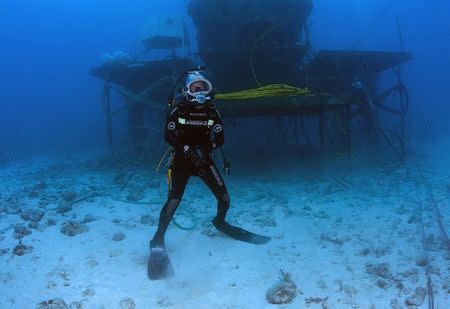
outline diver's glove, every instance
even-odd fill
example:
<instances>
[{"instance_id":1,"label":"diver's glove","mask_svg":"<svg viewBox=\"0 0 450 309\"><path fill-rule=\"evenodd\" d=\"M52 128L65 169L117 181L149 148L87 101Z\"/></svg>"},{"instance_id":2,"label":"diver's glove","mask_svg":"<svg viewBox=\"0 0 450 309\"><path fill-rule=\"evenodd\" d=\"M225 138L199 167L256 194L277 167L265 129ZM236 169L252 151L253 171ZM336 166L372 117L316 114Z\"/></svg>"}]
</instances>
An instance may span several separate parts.
<instances>
[{"instance_id":1,"label":"diver's glove","mask_svg":"<svg viewBox=\"0 0 450 309\"><path fill-rule=\"evenodd\" d=\"M229 161L224 161L223 166L223 172L228 176L232 175L231 174L231 165Z\"/></svg>"},{"instance_id":2,"label":"diver's glove","mask_svg":"<svg viewBox=\"0 0 450 309\"><path fill-rule=\"evenodd\" d=\"M186 145L184 147L184 151L186 158L190 160L196 168L200 168L206 166L207 162L207 160L204 155L202 151L198 147L194 147Z\"/></svg>"}]
</instances>

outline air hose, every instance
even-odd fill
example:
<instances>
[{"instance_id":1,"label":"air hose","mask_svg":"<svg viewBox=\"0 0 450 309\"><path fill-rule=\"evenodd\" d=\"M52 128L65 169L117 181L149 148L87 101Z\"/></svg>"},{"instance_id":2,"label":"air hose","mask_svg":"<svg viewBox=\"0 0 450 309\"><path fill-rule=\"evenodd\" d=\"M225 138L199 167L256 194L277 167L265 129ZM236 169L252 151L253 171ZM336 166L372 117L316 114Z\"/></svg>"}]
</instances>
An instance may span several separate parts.
<instances>
[{"instance_id":1,"label":"air hose","mask_svg":"<svg viewBox=\"0 0 450 309\"><path fill-rule=\"evenodd\" d=\"M187 227L183 226L182 226L179 224L177 222L175 218L172 218L172 223L178 228L182 230L189 231L196 229L197 225L197 220L194 214L190 211L185 208L181 207L179 208L184 211L191 219L192 221L192 225Z\"/></svg>"},{"instance_id":2,"label":"air hose","mask_svg":"<svg viewBox=\"0 0 450 309\"><path fill-rule=\"evenodd\" d=\"M219 100L237 100L235 101L244 100L262 98L274 97L281 96L312 96L317 95L312 93L309 89L305 88L300 88L283 84L272 84L257 88L234 92L221 94L216 94L216 99Z\"/></svg>"}]
</instances>

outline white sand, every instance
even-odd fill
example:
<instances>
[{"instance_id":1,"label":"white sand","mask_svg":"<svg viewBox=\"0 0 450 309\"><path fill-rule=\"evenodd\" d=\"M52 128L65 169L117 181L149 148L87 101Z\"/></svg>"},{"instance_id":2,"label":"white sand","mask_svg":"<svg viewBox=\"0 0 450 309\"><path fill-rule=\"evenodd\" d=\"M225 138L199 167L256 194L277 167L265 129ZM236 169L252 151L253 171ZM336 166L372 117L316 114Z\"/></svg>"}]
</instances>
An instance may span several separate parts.
<instances>
[{"instance_id":1,"label":"white sand","mask_svg":"<svg viewBox=\"0 0 450 309\"><path fill-rule=\"evenodd\" d=\"M281 172L270 177L225 177L233 202L228 218L231 223L274 237L269 244L257 246L233 240L215 231L210 222L216 211L216 203L206 187L196 179L191 179L182 206L194 213L198 222L195 231L182 231L171 224L166 239L167 247L176 275L168 280L148 281L147 274L148 243L156 228L155 224L141 224L141 216L150 214L155 221L166 196L164 176L160 177L161 188L146 188L144 200L148 205L121 202L114 197L124 198L129 190L145 182L152 173L142 170L138 171L123 193L118 190L77 204L70 212L59 214L55 210L64 191L87 192L89 185L99 189L114 186L115 170L84 165L50 164L44 159L41 164L28 162L7 165L0 168L0 229L16 223L25 223L18 214L1 213L8 197L16 196L21 209L32 207L46 211L39 228L22 239L24 245L33 246L32 252L19 257L11 253L18 242L11 229L0 235L0 250L5 249L9 252L0 256L0 308L35 308L40 301L63 298L68 305L74 301L83 302L83 308L120 308L120 301L128 297L133 299L137 308L306 308L306 298L328 298L326 302L311 304L309 308L391 308L391 301L398 301L398 308L407 308L405 301L417 287L426 288L425 267L417 266L415 260L424 256L419 218L418 200L423 200L426 235L434 234L435 242L429 244L435 302L435 308L448 308L450 283L449 256L440 240L440 232L425 189L418 191L411 179L419 170L400 169L389 173L379 168L356 168L346 172L324 171L313 176L290 172L286 180ZM448 203L450 192L449 166L444 154L448 153L444 147L439 155L421 160L427 167L427 179L432 183L433 193L445 219L446 229L450 233L450 211ZM300 291L291 304L277 306L266 303L266 290L279 281L280 269L290 272ZM61 234L60 227L68 220L82 220L88 213L98 219L87 224L89 231L72 237ZM381 278L367 272L367 264L377 265L388 262L391 277ZM48 185L36 198L29 198L26 190L42 180ZM178 221L185 226L192 223L181 209L177 214ZM39 208L39 199L50 196L57 200ZM127 237L121 241L112 241L115 232L123 232ZM386 282L385 288L377 287L377 279ZM57 225L47 226L47 219L54 219ZM94 295L86 295L86 289L92 289ZM428 308L426 300L420 308Z\"/></svg>"}]
</instances>

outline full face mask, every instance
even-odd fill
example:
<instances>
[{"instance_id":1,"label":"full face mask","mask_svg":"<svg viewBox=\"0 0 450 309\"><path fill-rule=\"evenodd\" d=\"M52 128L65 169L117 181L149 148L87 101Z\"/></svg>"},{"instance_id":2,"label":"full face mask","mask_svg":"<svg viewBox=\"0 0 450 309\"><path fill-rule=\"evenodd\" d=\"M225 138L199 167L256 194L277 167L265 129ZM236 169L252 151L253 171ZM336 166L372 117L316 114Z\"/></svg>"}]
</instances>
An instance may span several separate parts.
<instances>
[{"instance_id":1,"label":"full face mask","mask_svg":"<svg viewBox=\"0 0 450 309\"><path fill-rule=\"evenodd\" d=\"M212 86L210 82L202 75L198 72L190 72L186 79L186 84L183 92L186 97L190 102L194 102L197 104L203 104L212 98L208 95L212 92Z\"/></svg>"}]
</instances>

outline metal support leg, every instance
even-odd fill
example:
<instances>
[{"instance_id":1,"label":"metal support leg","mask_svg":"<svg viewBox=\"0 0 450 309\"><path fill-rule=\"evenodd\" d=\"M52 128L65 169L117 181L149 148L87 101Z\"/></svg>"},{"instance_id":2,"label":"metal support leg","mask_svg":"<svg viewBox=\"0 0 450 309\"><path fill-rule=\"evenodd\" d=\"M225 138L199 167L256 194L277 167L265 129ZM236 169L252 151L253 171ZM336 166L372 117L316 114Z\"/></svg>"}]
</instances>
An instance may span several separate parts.
<instances>
[{"instance_id":1,"label":"metal support leg","mask_svg":"<svg viewBox=\"0 0 450 309\"><path fill-rule=\"evenodd\" d=\"M346 135L346 152L350 154L352 149L351 148L351 116L350 111L351 113L350 104L346 104L344 108L344 116Z\"/></svg>"},{"instance_id":2,"label":"metal support leg","mask_svg":"<svg viewBox=\"0 0 450 309\"><path fill-rule=\"evenodd\" d=\"M109 82L105 82L104 87L104 107L106 118L106 130L107 144L109 148L110 153L112 154L113 152L113 148L112 127L112 117L111 113L110 94L110 86Z\"/></svg>"},{"instance_id":3,"label":"metal support leg","mask_svg":"<svg viewBox=\"0 0 450 309\"><path fill-rule=\"evenodd\" d=\"M405 111L402 107L402 111L400 116L401 134L401 161L404 162L406 155L406 109ZM401 95L402 105L404 100L404 96L403 94L399 94Z\"/></svg>"},{"instance_id":4,"label":"metal support leg","mask_svg":"<svg viewBox=\"0 0 450 309\"><path fill-rule=\"evenodd\" d=\"M144 104L132 104L128 110L128 124L129 134L132 146L135 154L139 156L144 154L145 150L145 142L148 137L148 133L144 126Z\"/></svg>"},{"instance_id":5,"label":"metal support leg","mask_svg":"<svg viewBox=\"0 0 450 309\"><path fill-rule=\"evenodd\" d=\"M323 149L325 142L324 134L325 118L324 112L322 109L319 113L319 131L320 145L321 149Z\"/></svg>"}]
</instances>

